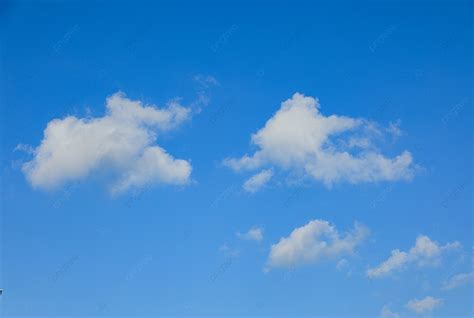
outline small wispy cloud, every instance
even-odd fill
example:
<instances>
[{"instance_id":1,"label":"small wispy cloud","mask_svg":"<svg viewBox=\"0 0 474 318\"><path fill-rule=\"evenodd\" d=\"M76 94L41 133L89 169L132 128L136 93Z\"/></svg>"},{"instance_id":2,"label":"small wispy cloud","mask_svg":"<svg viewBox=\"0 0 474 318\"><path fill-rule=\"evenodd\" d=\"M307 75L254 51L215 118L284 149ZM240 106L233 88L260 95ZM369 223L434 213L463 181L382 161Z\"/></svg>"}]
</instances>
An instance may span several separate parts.
<instances>
[{"instance_id":1,"label":"small wispy cloud","mask_svg":"<svg viewBox=\"0 0 474 318\"><path fill-rule=\"evenodd\" d=\"M400 315L398 313L391 311L391 310L388 305L384 305L382 309L381 310L380 317L383 318L400 318Z\"/></svg>"},{"instance_id":2,"label":"small wispy cloud","mask_svg":"<svg viewBox=\"0 0 474 318\"><path fill-rule=\"evenodd\" d=\"M443 303L442 299L435 298L431 296L428 296L420 300L416 299L414 299L409 301L406 306L409 309L419 314L420 314L432 311Z\"/></svg>"},{"instance_id":3,"label":"small wispy cloud","mask_svg":"<svg viewBox=\"0 0 474 318\"><path fill-rule=\"evenodd\" d=\"M255 241L259 242L263 240L263 232L264 232L262 228L255 226L254 226L247 231L248 232L243 233L237 232L236 234L240 239L247 240Z\"/></svg>"},{"instance_id":4,"label":"small wispy cloud","mask_svg":"<svg viewBox=\"0 0 474 318\"><path fill-rule=\"evenodd\" d=\"M463 273L457 274L453 276L444 282L443 281L442 289L445 290L449 290L457 288L468 284L474 281L474 272L466 272L468 273Z\"/></svg>"},{"instance_id":5,"label":"small wispy cloud","mask_svg":"<svg viewBox=\"0 0 474 318\"><path fill-rule=\"evenodd\" d=\"M193 76L193 80L198 84L200 88L206 88L206 89L213 86L219 86L220 84L216 78L210 75L198 74Z\"/></svg>"},{"instance_id":6,"label":"small wispy cloud","mask_svg":"<svg viewBox=\"0 0 474 318\"><path fill-rule=\"evenodd\" d=\"M253 193L254 193L260 190L264 185L268 183L273 176L273 174L274 174L272 169L266 169L268 170L263 170L249 178L243 185L243 189L248 192Z\"/></svg>"},{"instance_id":7,"label":"small wispy cloud","mask_svg":"<svg viewBox=\"0 0 474 318\"><path fill-rule=\"evenodd\" d=\"M461 246L459 242L452 242L442 246L438 243L432 240L427 236L422 235L417 237L415 245L407 252L401 251L398 249L392 250L390 257L378 266L367 270L367 276L372 279L388 275L394 271L403 269L406 266L411 263L416 263L420 265L434 265L438 263L441 257L444 252L457 249Z\"/></svg>"},{"instance_id":8,"label":"small wispy cloud","mask_svg":"<svg viewBox=\"0 0 474 318\"><path fill-rule=\"evenodd\" d=\"M230 257L236 257L240 256L240 250L229 246L230 245L224 244L219 247L219 251Z\"/></svg>"},{"instance_id":9,"label":"small wispy cloud","mask_svg":"<svg viewBox=\"0 0 474 318\"><path fill-rule=\"evenodd\" d=\"M196 113L201 113L202 109L210 104L211 100L211 89L216 86L220 86L220 84L216 78L210 75L198 74L193 76L193 80L197 85L196 98L188 106Z\"/></svg>"}]
</instances>

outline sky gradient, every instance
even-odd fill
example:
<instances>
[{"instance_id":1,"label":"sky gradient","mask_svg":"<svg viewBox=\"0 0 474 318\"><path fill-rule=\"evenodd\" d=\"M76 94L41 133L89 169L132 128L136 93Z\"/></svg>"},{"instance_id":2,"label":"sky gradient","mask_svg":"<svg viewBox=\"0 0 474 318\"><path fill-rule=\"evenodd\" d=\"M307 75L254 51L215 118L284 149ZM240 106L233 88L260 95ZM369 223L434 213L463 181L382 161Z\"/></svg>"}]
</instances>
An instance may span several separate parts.
<instances>
[{"instance_id":1,"label":"sky gradient","mask_svg":"<svg viewBox=\"0 0 474 318\"><path fill-rule=\"evenodd\" d=\"M54 2L8 1L0 3L1 207L1 242L0 311L4 317L464 317L473 316L473 219L472 192L473 1L404 1L374 2L286 1L178 2Z\"/></svg>"}]
</instances>

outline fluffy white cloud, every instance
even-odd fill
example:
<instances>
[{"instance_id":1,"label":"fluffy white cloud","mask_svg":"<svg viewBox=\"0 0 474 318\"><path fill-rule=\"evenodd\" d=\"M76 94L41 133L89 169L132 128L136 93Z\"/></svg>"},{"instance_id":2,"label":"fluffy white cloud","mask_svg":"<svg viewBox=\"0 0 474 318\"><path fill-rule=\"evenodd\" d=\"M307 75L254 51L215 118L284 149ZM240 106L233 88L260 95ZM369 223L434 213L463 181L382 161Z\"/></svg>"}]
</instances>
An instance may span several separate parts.
<instances>
[{"instance_id":1,"label":"fluffy white cloud","mask_svg":"<svg viewBox=\"0 0 474 318\"><path fill-rule=\"evenodd\" d=\"M143 152L140 158L138 158L134 166L124 173L124 176L113 186L112 191L116 193L119 193L124 191L131 187L141 187L151 182L157 182L167 184L173 184L178 185L187 183L191 172L191 166L186 160L178 160L167 154L165 150L157 146L152 147L147 147Z\"/></svg>"},{"instance_id":2,"label":"fluffy white cloud","mask_svg":"<svg viewBox=\"0 0 474 318\"><path fill-rule=\"evenodd\" d=\"M254 175L247 180L243 185L244 190L248 192L254 193L256 192L268 182L273 176L273 172L271 169L267 169L260 172Z\"/></svg>"},{"instance_id":3,"label":"fluffy white cloud","mask_svg":"<svg viewBox=\"0 0 474 318\"><path fill-rule=\"evenodd\" d=\"M78 118L74 116L68 116L62 119L55 119L49 122L44 132L44 136L40 145L34 149L32 160L23 164L22 169L26 177L33 187L49 190L59 187L65 183L85 178L95 172L100 170L107 174L111 174L115 180L111 187L111 191L116 193L124 191L131 187L140 187L146 184L157 183L182 185L188 183L192 169L188 161L174 158L162 148L155 144L157 134L175 128L190 117L190 110L173 101L169 102L166 108L158 108L153 105L145 105L139 101L129 100L124 94L119 92L107 98L106 105L106 113L103 117L91 118Z\"/></svg>"},{"instance_id":4,"label":"fluffy white cloud","mask_svg":"<svg viewBox=\"0 0 474 318\"><path fill-rule=\"evenodd\" d=\"M436 264L439 260L443 252L461 247L460 246L459 242L454 242L441 246L436 242L431 240L428 236L421 235L417 237L415 245L407 253L399 250L400 249L392 250L390 257L378 266L367 271L367 276L370 278L376 278L387 275L396 270L403 269L408 263L417 263L420 265L425 265Z\"/></svg>"},{"instance_id":5,"label":"fluffy white cloud","mask_svg":"<svg viewBox=\"0 0 474 318\"><path fill-rule=\"evenodd\" d=\"M401 316L398 313L394 312L391 311L387 305L384 305L382 309L380 314L381 318L398 318Z\"/></svg>"},{"instance_id":6,"label":"fluffy white cloud","mask_svg":"<svg viewBox=\"0 0 474 318\"><path fill-rule=\"evenodd\" d=\"M239 233L239 231L236 235L240 238L245 240L262 241L263 239L263 229L262 229L258 227L254 226L245 233Z\"/></svg>"},{"instance_id":7,"label":"fluffy white cloud","mask_svg":"<svg viewBox=\"0 0 474 318\"><path fill-rule=\"evenodd\" d=\"M443 283L442 289L445 290L449 290L460 287L474 281L474 272L470 272L468 273L461 273L453 276L449 279Z\"/></svg>"},{"instance_id":8,"label":"fluffy white cloud","mask_svg":"<svg viewBox=\"0 0 474 318\"><path fill-rule=\"evenodd\" d=\"M383 135L383 130L379 129L377 125L367 120L335 115L325 116L319 112L319 103L317 99L296 93L293 97L282 103L281 107L266 123L264 127L251 136L251 142L259 148L253 155L246 155L240 158L228 158L223 163L235 170L254 170L266 166L278 167L285 170L300 173L322 182L329 187L335 183L344 181L352 183L404 180L410 180L414 173L414 166L411 154L407 150L392 158L386 157L377 150L374 144L375 140Z\"/></svg>"},{"instance_id":9,"label":"fluffy white cloud","mask_svg":"<svg viewBox=\"0 0 474 318\"><path fill-rule=\"evenodd\" d=\"M417 299L411 300L406 304L407 308L419 314L420 314L431 311L438 307L442 304L442 299L438 299L430 296L428 296L423 299L419 300Z\"/></svg>"},{"instance_id":10,"label":"fluffy white cloud","mask_svg":"<svg viewBox=\"0 0 474 318\"><path fill-rule=\"evenodd\" d=\"M270 253L267 262L267 269L274 267L292 267L303 264L313 263L323 259L330 259L337 258L345 254L350 254L354 252L355 247L363 241L368 234L368 229L363 225L356 223L354 229L342 236L335 227L328 222L323 220L312 220L304 226L294 229L288 237L284 237L276 244L272 245Z\"/></svg>"}]
</instances>

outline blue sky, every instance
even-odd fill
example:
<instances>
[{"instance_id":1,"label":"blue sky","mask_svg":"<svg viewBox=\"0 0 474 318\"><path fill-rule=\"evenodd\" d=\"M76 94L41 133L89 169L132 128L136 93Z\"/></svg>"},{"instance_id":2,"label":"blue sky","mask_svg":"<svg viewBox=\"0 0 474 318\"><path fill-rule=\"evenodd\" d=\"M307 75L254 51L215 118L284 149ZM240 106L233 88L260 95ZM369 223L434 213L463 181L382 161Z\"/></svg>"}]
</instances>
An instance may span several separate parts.
<instances>
[{"instance_id":1,"label":"blue sky","mask_svg":"<svg viewBox=\"0 0 474 318\"><path fill-rule=\"evenodd\" d=\"M472 150L472 1L369 2L233 2L225 5L214 2L21 2L9 1L0 3L1 57L1 278L1 310L4 317L116 317L121 316L154 317L464 317L473 313Z\"/></svg>"}]
</instances>

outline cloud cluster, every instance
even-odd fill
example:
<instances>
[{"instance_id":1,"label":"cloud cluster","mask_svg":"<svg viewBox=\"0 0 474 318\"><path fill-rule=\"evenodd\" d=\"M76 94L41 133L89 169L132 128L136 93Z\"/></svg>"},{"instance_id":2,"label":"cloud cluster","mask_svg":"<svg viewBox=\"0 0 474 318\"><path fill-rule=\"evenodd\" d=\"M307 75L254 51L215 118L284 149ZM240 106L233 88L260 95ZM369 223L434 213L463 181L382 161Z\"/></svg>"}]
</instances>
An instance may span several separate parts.
<instances>
[{"instance_id":1,"label":"cloud cluster","mask_svg":"<svg viewBox=\"0 0 474 318\"><path fill-rule=\"evenodd\" d=\"M357 223L351 231L342 235L337 231L335 227L328 222L323 220L312 220L304 226L294 229L288 237L281 238L279 242L271 246L271 250L267 262L266 270L275 267L292 267L304 264L310 264L325 259L332 259L337 258L345 254L351 254L354 250L366 237L369 231L365 226Z\"/></svg>"},{"instance_id":2,"label":"cloud cluster","mask_svg":"<svg viewBox=\"0 0 474 318\"><path fill-rule=\"evenodd\" d=\"M266 122L265 126L251 136L251 141L258 149L253 155L245 155L240 158L227 158L223 163L237 171L242 170L254 170L264 167L274 167L308 176L323 183L329 187L336 183L345 181L354 184L366 182L408 180L412 178L415 169L411 152L405 151L392 158L387 157L380 153L375 145L375 140L386 132L370 121L337 115L324 116L319 110L319 100L296 93L291 98L283 102L280 109Z\"/></svg>"},{"instance_id":3,"label":"cloud cluster","mask_svg":"<svg viewBox=\"0 0 474 318\"><path fill-rule=\"evenodd\" d=\"M388 275L394 271L403 269L410 263L416 263L420 265L429 265L438 263L442 254L447 251L459 248L460 246L460 242L455 242L449 243L443 246L439 245L437 242L433 241L427 236L422 235L417 237L415 245L407 252L400 251L399 249L393 250L392 249L391 256L377 267L367 270L367 276L372 279Z\"/></svg>"},{"instance_id":4,"label":"cloud cluster","mask_svg":"<svg viewBox=\"0 0 474 318\"><path fill-rule=\"evenodd\" d=\"M442 304L442 300L440 299L435 298L431 296L428 296L420 300L417 299L411 300L406 304L407 308L419 314L420 314L431 311L438 307Z\"/></svg>"},{"instance_id":5,"label":"cloud cluster","mask_svg":"<svg viewBox=\"0 0 474 318\"><path fill-rule=\"evenodd\" d=\"M113 176L114 180L110 187L111 192L120 193L132 187L141 187L145 185L155 183L182 185L189 183L192 166L187 160L176 159L155 143L159 133L174 129L190 117L190 109L182 106L176 101L169 102L165 108L159 108L153 105L145 105L141 102L128 99L123 93L119 92L107 98L106 103L106 113L103 117L91 118L78 118L74 116L68 116L62 119L55 119L49 122L44 132L44 136L40 145L34 149L32 160L23 164L22 169L26 177L33 187L49 190L56 188L68 182L79 180L85 178L98 171L105 171Z\"/></svg>"}]
</instances>

